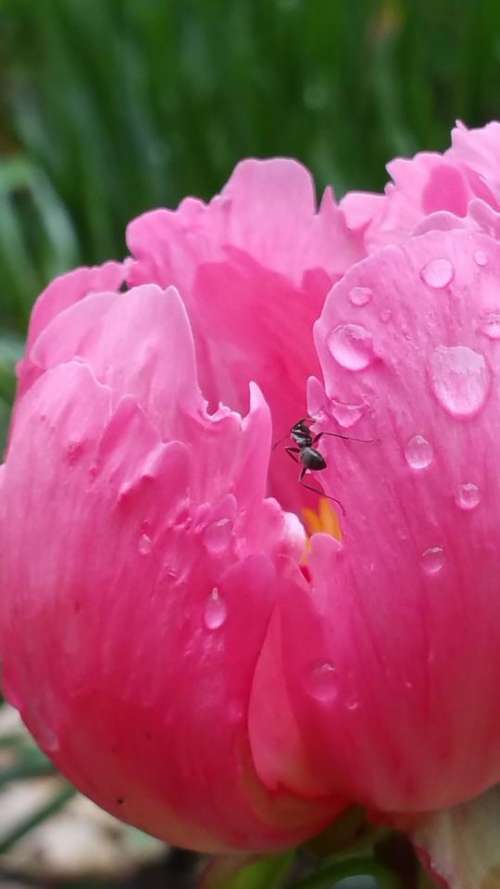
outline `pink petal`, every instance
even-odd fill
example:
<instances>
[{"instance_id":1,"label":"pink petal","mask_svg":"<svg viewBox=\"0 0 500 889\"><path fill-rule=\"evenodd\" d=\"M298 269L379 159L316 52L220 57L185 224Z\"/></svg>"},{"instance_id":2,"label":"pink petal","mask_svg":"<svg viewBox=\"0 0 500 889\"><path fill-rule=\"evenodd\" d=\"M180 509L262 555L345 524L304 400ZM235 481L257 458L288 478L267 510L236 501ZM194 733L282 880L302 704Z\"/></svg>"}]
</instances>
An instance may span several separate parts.
<instances>
[{"instance_id":1,"label":"pink petal","mask_svg":"<svg viewBox=\"0 0 500 889\"><path fill-rule=\"evenodd\" d=\"M347 195L340 207L352 218L361 217L361 208L366 205L364 220L364 240L368 253L390 243L398 243L407 238L427 215L445 211L459 217L466 216L468 202L474 195L466 173L451 155L445 158L435 153L420 153L410 160L398 158L390 163L387 168L393 180L387 187L385 196L375 201L371 195L365 196L359 194Z\"/></svg>"},{"instance_id":2,"label":"pink petal","mask_svg":"<svg viewBox=\"0 0 500 889\"><path fill-rule=\"evenodd\" d=\"M221 400L239 412L246 410L248 382L251 378L259 384L272 411L275 439L285 436L292 424L305 414L304 391L306 378L317 366L310 330L332 281L362 255L359 236L350 233L328 190L317 213L311 175L295 161L280 159L270 161L245 161L239 164L221 195L207 205L191 200L183 202L177 211L157 210L139 217L128 227L128 243L135 259L129 262L128 274L131 285L153 281L163 286L176 285L182 294L194 331L201 386L213 407ZM290 459L281 451L275 455L271 472L272 491L287 507L299 509L306 501Z\"/></svg>"},{"instance_id":3,"label":"pink petal","mask_svg":"<svg viewBox=\"0 0 500 889\"><path fill-rule=\"evenodd\" d=\"M19 396L27 389L38 376L37 372L32 367L29 357L30 350L38 337L47 325L62 311L92 293L104 291L117 291L124 279L124 267L120 263L109 261L100 266L78 268L55 278L37 299L32 312L28 333L25 356L18 366L19 390Z\"/></svg>"},{"instance_id":4,"label":"pink petal","mask_svg":"<svg viewBox=\"0 0 500 889\"><path fill-rule=\"evenodd\" d=\"M195 378L194 349L192 336L183 304L174 288L164 291L153 284L132 289L124 294L97 293L75 303L55 318L37 339L30 353L30 361L42 371L76 357L89 364L100 382L111 387L119 395L133 395L166 434L176 422L177 406L181 400L187 410L196 410L202 403L201 394L192 387Z\"/></svg>"},{"instance_id":5,"label":"pink petal","mask_svg":"<svg viewBox=\"0 0 500 889\"><path fill-rule=\"evenodd\" d=\"M285 787L300 794L314 798L328 795L325 791L324 783L309 761L295 717L286 684L283 657L285 652L280 613L277 609L273 614L255 671L249 710L249 732L253 757L258 774L265 785L275 790ZM331 800L332 810L340 811L346 806L348 799ZM286 598L297 595L296 583L291 582L285 594Z\"/></svg>"},{"instance_id":6,"label":"pink petal","mask_svg":"<svg viewBox=\"0 0 500 889\"><path fill-rule=\"evenodd\" d=\"M347 434L373 442L363 443L326 438L319 444L329 466L322 474L327 492L342 501L345 508L343 545L319 534L309 562L313 577L312 591L281 603L289 694L308 754L328 788L350 795L381 812L440 809L481 792L500 779L500 716L497 705L500 670L499 558L500 484L498 469L500 339L500 246L486 237L459 230L431 233L387 249L354 267L333 289L315 330L328 403L365 406ZM368 288L372 298L362 306L351 303L352 287ZM330 418L317 427L330 432L342 431Z\"/></svg>"},{"instance_id":7,"label":"pink petal","mask_svg":"<svg viewBox=\"0 0 500 889\"><path fill-rule=\"evenodd\" d=\"M270 414L256 386L251 389L251 412L243 419L225 410L207 417L198 390L189 328L177 294L143 286L122 296L94 295L58 315L38 339L33 351L44 372L20 401L8 459L1 475L0 531L2 542L0 627L5 690L45 751L78 787L109 811L171 842L203 849L271 849L294 843L316 831L330 817L332 802L306 800L283 789L268 791L255 772L248 739L247 714L255 667L275 604L286 584L278 566L282 552L297 557L305 542L272 500L262 502L270 444ZM163 335L161 354L152 359L157 327ZM147 376L151 398L142 387L141 369ZM80 352L78 361L69 358L73 347ZM146 321L153 327L148 339Z\"/></svg>"},{"instance_id":8,"label":"pink petal","mask_svg":"<svg viewBox=\"0 0 500 889\"><path fill-rule=\"evenodd\" d=\"M492 122L481 128L469 129L461 125L452 130L452 146L448 153L458 160L468 172L472 186L477 197L483 198L497 209L500 207L500 177L498 171L498 155L500 147L500 123Z\"/></svg>"}]
</instances>

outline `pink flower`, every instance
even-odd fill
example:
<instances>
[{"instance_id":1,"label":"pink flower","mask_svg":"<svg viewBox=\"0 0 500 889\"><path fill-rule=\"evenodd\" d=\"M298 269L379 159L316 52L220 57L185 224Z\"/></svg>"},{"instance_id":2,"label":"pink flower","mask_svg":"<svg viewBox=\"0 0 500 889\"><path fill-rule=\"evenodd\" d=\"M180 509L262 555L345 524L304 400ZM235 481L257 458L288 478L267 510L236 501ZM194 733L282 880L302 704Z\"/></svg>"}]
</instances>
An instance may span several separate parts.
<instances>
[{"instance_id":1,"label":"pink flower","mask_svg":"<svg viewBox=\"0 0 500 889\"><path fill-rule=\"evenodd\" d=\"M294 597L306 535L298 517L267 496L272 429L281 436L305 409L305 383L311 368L318 369L311 329L329 287L361 253L356 239L350 236L328 191L317 214L308 172L293 161L240 164L221 197L206 206L191 199L176 212L154 211L131 224L128 237L135 259L70 273L52 283L40 297L33 311L6 462L1 473L0 527L2 544L0 629L5 691L43 748L74 783L108 810L174 843L202 848L270 849L294 843L315 832L346 803L316 785L312 794L301 790L309 772L291 712L287 715L285 759L291 761L291 787L269 788L255 769L248 728L249 704L256 667L279 599ZM274 462L270 489L298 508L306 501L292 464L281 452ZM125 279L132 289L118 292Z\"/></svg>"},{"instance_id":2,"label":"pink flower","mask_svg":"<svg viewBox=\"0 0 500 889\"><path fill-rule=\"evenodd\" d=\"M1 586L0 629L6 691L41 744L69 777L101 805L158 835L195 848L273 849L311 835L352 801L382 816L401 818L462 803L500 780L500 719L496 701L500 679L498 418L500 414L500 249L495 232L497 207L494 150L498 124L477 133L459 130L449 154L398 162L397 184L384 196L347 196L339 210L328 191L316 213L309 175L296 163L284 160L241 163L221 195L207 205L189 198L175 212L158 210L134 220L127 235L132 258L94 270L79 270L57 281L40 297L33 314L8 453L0 480ZM308 412L315 420L314 431L347 435L351 441L326 436L318 443L328 467L313 480L344 505L341 543L331 533L334 520L309 516L314 533L308 546L300 519L317 498L302 491L293 464L270 444ZM131 289L118 293L123 277Z\"/></svg>"},{"instance_id":3,"label":"pink flower","mask_svg":"<svg viewBox=\"0 0 500 889\"><path fill-rule=\"evenodd\" d=\"M362 237L367 251L371 252L386 244L401 242L413 234L421 234L428 230L467 227L482 230L498 239L500 235L500 178L498 160L500 145L500 123L494 121L481 129L469 130L459 122L452 132L452 145L445 153L423 152L410 159L394 159L387 167L393 181L386 186L385 194L349 193L340 203L351 231Z\"/></svg>"}]
</instances>

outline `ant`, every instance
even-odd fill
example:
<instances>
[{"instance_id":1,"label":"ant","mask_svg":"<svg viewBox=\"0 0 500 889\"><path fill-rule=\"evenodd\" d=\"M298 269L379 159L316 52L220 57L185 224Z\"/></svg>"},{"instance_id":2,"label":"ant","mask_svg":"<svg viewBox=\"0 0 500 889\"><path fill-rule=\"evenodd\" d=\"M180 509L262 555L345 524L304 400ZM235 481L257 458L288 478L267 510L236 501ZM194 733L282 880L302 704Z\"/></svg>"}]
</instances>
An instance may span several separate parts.
<instances>
[{"instance_id":1,"label":"ant","mask_svg":"<svg viewBox=\"0 0 500 889\"><path fill-rule=\"evenodd\" d=\"M337 437L346 440L368 443L374 440L359 439L333 432L321 432L313 436L309 424L314 421L309 417L304 417L298 421L291 427L289 435L297 446L288 446L284 449L296 463L301 463L302 467L299 474L299 481L306 489L319 494L323 494L323 490L307 484L303 480L307 471L320 471L326 468L327 464L325 459L315 446L323 436ZM344 516L346 514L342 503L337 499L328 495L323 495L338 504ZM284 440L282 439L273 445L273 450Z\"/></svg>"}]
</instances>

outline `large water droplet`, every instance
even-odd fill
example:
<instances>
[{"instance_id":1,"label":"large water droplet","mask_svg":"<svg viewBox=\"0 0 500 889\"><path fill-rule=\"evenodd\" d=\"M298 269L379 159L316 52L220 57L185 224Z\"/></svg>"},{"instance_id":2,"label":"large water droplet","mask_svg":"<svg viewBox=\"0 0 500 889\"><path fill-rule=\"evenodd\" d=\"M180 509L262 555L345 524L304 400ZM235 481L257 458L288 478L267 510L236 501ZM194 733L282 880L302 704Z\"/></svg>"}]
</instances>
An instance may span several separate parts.
<instances>
[{"instance_id":1,"label":"large water droplet","mask_svg":"<svg viewBox=\"0 0 500 889\"><path fill-rule=\"evenodd\" d=\"M471 417L479 411L485 402L488 393L490 377L489 370L483 355L465 346L455 346L451 347L439 346L433 352L430 362L430 375L433 391L440 404L452 415L458 417Z\"/></svg>"},{"instance_id":2,"label":"large water droplet","mask_svg":"<svg viewBox=\"0 0 500 889\"><path fill-rule=\"evenodd\" d=\"M465 511L469 511L475 509L480 503L481 496L479 487L473 483L465 483L460 485L456 492L455 499L458 506Z\"/></svg>"},{"instance_id":3,"label":"large water droplet","mask_svg":"<svg viewBox=\"0 0 500 889\"><path fill-rule=\"evenodd\" d=\"M224 518L217 521L211 522L205 529L203 535L203 540L205 545L209 551L214 554L218 554L224 552L230 544L233 524L229 518Z\"/></svg>"},{"instance_id":4,"label":"large water droplet","mask_svg":"<svg viewBox=\"0 0 500 889\"><path fill-rule=\"evenodd\" d=\"M351 404L341 402L335 399L331 399L330 404L330 413L338 423L342 427L346 429L352 427L361 417L364 411L364 404Z\"/></svg>"},{"instance_id":5,"label":"large water droplet","mask_svg":"<svg viewBox=\"0 0 500 889\"><path fill-rule=\"evenodd\" d=\"M310 695L320 701L331 701L336 697L338 692L336 678L336 669L334 664L329 661L321 661L313 664L307 677L307 684Z\"/></svg>"},{"instance_id":6,"label":"large water droplet","mask_svg":"<svg viewBox=\"0 0 500 889\"><path fill-rule=\"evenodd\" d=\"M440 546L433 546L424 551L422 555L422 565L424 572L428 575L437 575L442 569L445 562L445 557L443 548Z\"/></svg>"},{"instance_id":7,"label":"large water droplet","mask_svg":"<svg viewBox=\"0 0 500 889\"><path fill-rule=\"evenodd\" d=\"M362 370L368 366L374 359L372 336L362 325L348 323L338 325L329 336L328 343L331 354L340 366L352 371Z\"/></svg>"},{"instance_id":8,"label":"large water droplet","mask_svg":"<svg viewBox=\"0 0 500 889\"><path fill-rule=\"evenodd\" d=\"M440 289L449 285L453 278L454 272L452 263L447 258L438 258L430 261L421 271L421 276L426 284L435 289Z\"/></svg>"},{"instance_id":9,"label":"large water droplet","mask_svg":"<svg viewBox=\"0 0 500 889\"><path fill-rule=\"evenodd\" d=\"M430 443L421 434L415 434L408 442L405 449L405 456L408 464L412 469L421 470L428 467L433 462L433 449Z\"/></svg>"},{"instance_id":10,"label":"large water droplet","mask_svg":"<svg viewBox=\"0 0 500 889\"><path fill-rule=\"evenodd\" d=\"M482 250L476 250L473 255L474 261L478 266L483 267L488 264L488 256L486 252Z\"/></svg>"},{"instance_id":11,"label":"large water droplet","mask_svg":"<svg viewBox=\"0 0 500 889\"><path fill-rule=\"evenodd\" d=\"M373 296L373 292L369 287L355 286L350 290L349 295L350 302L354 305L360 307L367 305L371 300Z\"/></svg>"},{"instance_id":12,"label":"large water droplet","mask_svg":"<svg viewBox=\"0 0 500 889\"><path fill-rule=\"evenodd\" d=\"M478 328L479 332L480 332L492 340L496 340L500 339L500 312L493 311L479 319Z\"/></svg>"},{"instance_id":13,"label":"large water droplet","mask_svg":"<svg viewBox=\"0 0 500 889\"><path fill-rule=\"evenodd\" d=\"M151 553L153 547L153 543L151 538L147 534L143 533L139 539L138 548L141 555L147 555Z\"/></svg>"},{"instance_id":14,"label":"large water droplet","mask_svg":"<svg viewBox=\"0 0 500 889\"><path fill-rule=\"evenodd\" d=\"M227 616L227 607L218 590L215 586L207 599L204 612L204 621L207 628L213 630L220 628L225 623Z\"/></svg>"}]
</instances>

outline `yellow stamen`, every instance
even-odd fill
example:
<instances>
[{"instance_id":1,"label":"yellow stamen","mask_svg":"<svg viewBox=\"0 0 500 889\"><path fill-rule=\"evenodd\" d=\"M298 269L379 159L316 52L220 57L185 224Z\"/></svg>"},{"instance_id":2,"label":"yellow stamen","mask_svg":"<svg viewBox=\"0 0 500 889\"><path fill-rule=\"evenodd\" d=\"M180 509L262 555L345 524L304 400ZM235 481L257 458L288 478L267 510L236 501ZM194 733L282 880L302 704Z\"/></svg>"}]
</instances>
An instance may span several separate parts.
<instances>
[{"instance_id":1,"label":"yellow stamen","mask_svg":"<svg viewBox=\"0 0 500 889\"><path fill-rule=\"evenodd\" d=\"M306 529L309 535L320 532L329 534L339 540L342 538L340 523L336 512L332 505L331 501L325 497L321 497L319 501L319 506L317 511L306 507L302 511L303 518Z\"/></svg>"}]
</instances>

